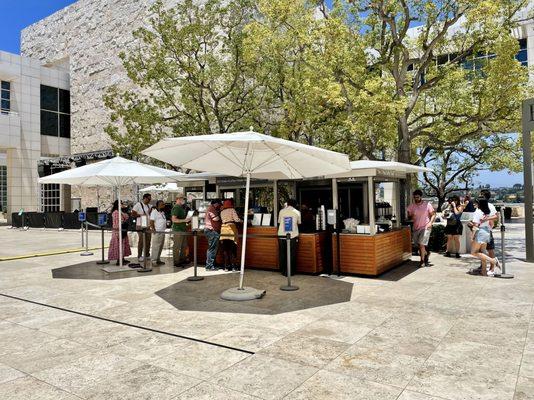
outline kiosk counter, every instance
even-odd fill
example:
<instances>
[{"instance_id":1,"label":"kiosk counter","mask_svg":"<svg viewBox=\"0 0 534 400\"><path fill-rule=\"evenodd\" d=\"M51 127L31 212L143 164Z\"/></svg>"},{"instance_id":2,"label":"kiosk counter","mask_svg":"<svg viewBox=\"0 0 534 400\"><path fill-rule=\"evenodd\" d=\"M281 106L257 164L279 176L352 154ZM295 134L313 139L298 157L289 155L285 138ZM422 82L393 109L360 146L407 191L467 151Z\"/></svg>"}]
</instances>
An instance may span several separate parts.
<instances>
[{"instance_id":1,"label":"kiosk counter","mask_svg":"<svg viewBox=\"0 0 534 400\"><path fill-rule=\"evenodd\" d=\"M247 269L279 270L278 256L279 258L277 231L277 227L259 226L253 226L248 228L247 247L245 265ZM324 247L327 243L327 232L318 232L316 233L303 233L299 235L299 240L297 256L297 272L304 273L317 274L323 272L326 260L324 254ZM198 263L204 263L206 258L207 240L203 235L199 235L198 240ZM190 252L193 248L193 237L188 237ZM238 243L238 263L241 250L241 240ZM222 257L219 252L216 262L222 264Z\"/></svg>"},{"instance_id":2,"label":"kiosk counter","mask_svg":"<svg viewBox=\"0 0 534 400\"><path fill-rule=\"evenodd\" d=\"M405 228L398 228L391 231L370 235L346 233L340 233L340 245L339 249L340 257L340 273L368 275L377 276L397 266L410 259L411 255L411 237L410 228ZM333 234L332 239L333 250L332 255L333 267L335 271L337 267L337 238Z\"/></svg>"}]
</instances>

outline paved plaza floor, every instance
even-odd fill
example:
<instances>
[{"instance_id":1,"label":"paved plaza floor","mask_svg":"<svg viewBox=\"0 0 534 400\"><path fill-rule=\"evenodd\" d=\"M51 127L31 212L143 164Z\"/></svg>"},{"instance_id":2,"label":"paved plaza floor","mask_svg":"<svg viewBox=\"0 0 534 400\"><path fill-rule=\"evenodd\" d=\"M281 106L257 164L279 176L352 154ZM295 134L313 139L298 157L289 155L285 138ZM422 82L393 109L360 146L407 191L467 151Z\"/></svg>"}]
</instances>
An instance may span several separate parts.
<instances>
[{"instance_id":1,"label":"paved plaza floor","mask_svg":"<svg viewBox=\"0 0 534 400\"><path fill-rule=\"evenodd\" d=\"M190 283L191 268L175 269L168 264L161 274L132 273L116 279L101 279L102 273L90 271L84 275L80 263L99 259L99 254L85 258L76 253L0 261L0 399L226 399L352 399L385 400L534 399L534 266L524 263L523 225L509 224L506 256L508 269L516 278L507 280L466 275L466 271L477 262L466 256L459 260L433 255L434 267L418 269L410 262L378 278L296 276L294 281L302 290L282 293L276 288L285 281L278 273L247 270L245 284L268 290L264 299L241 303L229 303L217 298L220 290L237 283L237 274L199 271L207 279ZM42 251L79 247L79 232L19 231L0 227L1 256L33 254ZM92 233L91 244L98 242L98 236Z\"/></svg>"}]
</instances>

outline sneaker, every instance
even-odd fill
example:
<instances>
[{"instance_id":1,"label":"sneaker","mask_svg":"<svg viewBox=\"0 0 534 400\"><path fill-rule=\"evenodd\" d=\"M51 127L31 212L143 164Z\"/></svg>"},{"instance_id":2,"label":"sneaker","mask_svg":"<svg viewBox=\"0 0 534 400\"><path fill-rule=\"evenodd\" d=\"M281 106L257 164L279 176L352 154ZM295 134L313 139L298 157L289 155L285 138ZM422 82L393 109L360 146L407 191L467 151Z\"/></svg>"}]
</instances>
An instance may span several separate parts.
<instances>
[{"instance_id":1,"label":"sneaker","mask_svg":"<svg viewBox=\"0 0 534 400\"><path fill-rule=\"evenodd\" d=\"M451 253L447 251L445 254L445 257L451 257Z\"/></svg>"},{"instance_id":2,"label":"sneaker","mask_svg":"<svg viewBox=\"0 0 534 400\"><path fill-rule=\"evenodd\" d=\"M157 260L156 263L156 265L165 265L165 262L161 261L162 260Z\"/></svg>"},{"instance_id":3,"label":"sneaker","mask_svg":"<svg viewBox=\"0 0 534 400\"><path fill-rule=\"evenodd\" d=\"M138 261L141 263L142 262L144 262L144 257L142 256L140 257L138 257Z\"/></svg>"},{"instance_id":4,"label":"sneaker","mask_svg":"<svg viewBox=\"0 0 534 400\"><path fill-rule=\"evenodd\" d=\"M458 253L457 252L455 256L457 259L461 258L460 254Z\"/></svg>"}]
</instances>

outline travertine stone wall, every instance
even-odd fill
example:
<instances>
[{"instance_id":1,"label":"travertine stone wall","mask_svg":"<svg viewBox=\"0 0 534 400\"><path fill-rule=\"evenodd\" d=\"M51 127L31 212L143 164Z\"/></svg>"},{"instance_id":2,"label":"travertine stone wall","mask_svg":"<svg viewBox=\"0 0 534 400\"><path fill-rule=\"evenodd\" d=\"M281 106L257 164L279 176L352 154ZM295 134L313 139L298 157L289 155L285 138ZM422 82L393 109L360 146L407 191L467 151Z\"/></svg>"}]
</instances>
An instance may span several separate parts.
<instances>
[{"instance_id":1,"label":"travertine stone wall","mask_svg":"<svg viewBox=\"0 0 534 400\"><path fill-rule=\"evenodd\" d=\"M32 25L23 30L21 36L21 54L40 60L46 64L63 65L69 69L71 80L71 118L72 153L77 153L104 149L110 147L109 140L103 130L108 121L108 113L103 104L102 96L106 88L113 84L127 84L127 77L117 54L133 44L132 32L139 27L147 24L150 5L154 4L154 0L80 0L75 3ZM170 6L180 0L167 0Z\"/></svg>"}]
</instances>

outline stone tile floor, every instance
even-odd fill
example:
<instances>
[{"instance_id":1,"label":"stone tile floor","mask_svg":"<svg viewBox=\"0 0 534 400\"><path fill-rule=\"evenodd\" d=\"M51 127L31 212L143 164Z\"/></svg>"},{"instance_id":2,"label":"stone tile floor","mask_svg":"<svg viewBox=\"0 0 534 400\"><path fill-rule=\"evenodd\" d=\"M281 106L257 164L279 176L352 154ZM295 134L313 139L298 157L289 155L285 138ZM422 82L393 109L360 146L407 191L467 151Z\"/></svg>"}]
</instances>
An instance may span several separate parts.
<instances>
[{"instance_id":1,"label":"stone tile floor","mask_svg":"<svg viewBox=\"0 0 534 400\"><path fill-rule=\"evenodd\" d=\"M292 304L291 311L272 314L258 313L254 303L226 309L221 300L207 299L203 307L184 307L167 301L155 293L182 281L191 274L191 270L114 280L52 279L52 269L79 263L82 259L77 253L0 262L0 293L60 308L52 308L0 295L0 399L281 399L458 400L463 399L534 400L534 267L521 261L524 257L522 224L509 224L508 229L508 268L516 278L507 280L469 276L464 272L477 262L468 257L457 260L434 255L434 267L419 269L403 266L377 279L342 277L342 282L353 285L350 301L311 307L298 307L311 292L306 290L291 293L294 299L280 298ZM25 232L0 228L1 255L30 254L37 248L41 250L77 245L80 233L33 230ZM183 336L178 337L61 310L66 309ZM251 285L265 279L265 273L249 273L246 279ZM207 285L208 279L190 285ZM317 284L328 278L315 277ZM218 347L207 342L238 348ZM269 302L269 290L266 298L257 302ZM272 274L273 283L281 277Z\"/></svg>"}]
</instances>

